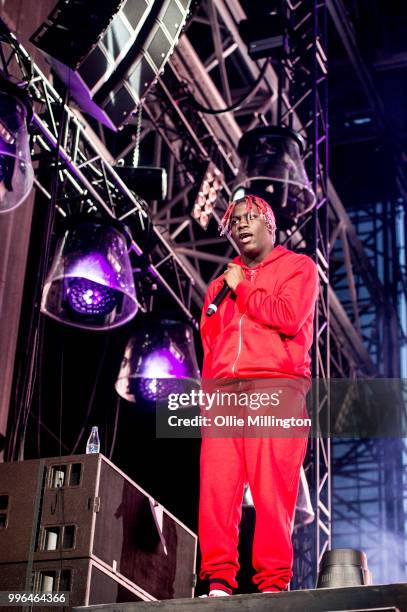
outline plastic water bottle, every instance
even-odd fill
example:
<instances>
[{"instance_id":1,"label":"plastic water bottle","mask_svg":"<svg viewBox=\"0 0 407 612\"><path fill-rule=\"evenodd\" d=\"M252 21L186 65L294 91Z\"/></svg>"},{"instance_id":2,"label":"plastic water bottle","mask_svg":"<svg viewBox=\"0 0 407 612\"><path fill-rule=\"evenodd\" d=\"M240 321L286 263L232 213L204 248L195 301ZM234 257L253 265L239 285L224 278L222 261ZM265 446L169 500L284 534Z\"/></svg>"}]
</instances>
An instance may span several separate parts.
<instances>
[{"instance_id":1,"label":"plastic water bottle","mask_svg":"<svg viewBox=\"0 0 407 612\"><path fill-rule=\"evenodd\" d=\"M88 439L86 447L86 454L100 453L100 443L98 431L98 427L97 426L93 426L91 432L91 433Z\"/></svg>"}]
</instances>

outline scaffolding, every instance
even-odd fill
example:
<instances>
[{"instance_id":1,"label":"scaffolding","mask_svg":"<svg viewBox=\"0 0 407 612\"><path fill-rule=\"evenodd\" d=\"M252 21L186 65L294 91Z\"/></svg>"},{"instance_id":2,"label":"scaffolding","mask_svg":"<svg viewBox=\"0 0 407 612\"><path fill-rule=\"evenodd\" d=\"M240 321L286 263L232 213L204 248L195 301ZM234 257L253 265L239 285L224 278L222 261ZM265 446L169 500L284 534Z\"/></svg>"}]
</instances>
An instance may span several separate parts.
<instances>
[{"instance_id":1,"label":"scaffolding","mask_svg":"<svg viewBox=\"0 0 407 612\"><path fill-rule=\"evenodd\" d=\"M407 498L407 484L405 475L406 459L406 440L402 437L381 438L378 431L376 439L335 440L333 446L333 540L335 547L355 547L366 552L374 582L386 583L404 580L407 567L405 540L405 513ZM405 341L405 332L403 326L403 305L405 301L404 272L402 254L404 247L404 214L400 202L380 202L350 211L350 216L372 267L376 269L388 299L372 302L366 292L358 272L355 273L355 287L358 312L354 313L349 295L344 284L344 275L339 266L332 278L333 286L349 316L360 329L366 349L374 362L378 377L385 379L399 379L401 375L400 368L400 347ZM400 432L405 431L405 415L399 424ZM342 255L334 250L333 261L340 261Z\"/></svg>"}]
</instances>

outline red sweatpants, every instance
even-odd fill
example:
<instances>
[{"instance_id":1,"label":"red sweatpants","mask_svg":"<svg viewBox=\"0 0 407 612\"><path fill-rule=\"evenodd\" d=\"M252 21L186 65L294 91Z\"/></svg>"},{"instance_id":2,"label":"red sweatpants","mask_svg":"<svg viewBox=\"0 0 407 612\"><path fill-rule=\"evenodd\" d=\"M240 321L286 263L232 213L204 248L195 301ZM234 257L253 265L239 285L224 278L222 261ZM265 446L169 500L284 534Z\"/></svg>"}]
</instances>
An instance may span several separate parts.
<instances>
[{"instance_id":1,"label":"red sweatpants","mask_svg":"<svg viewBox=\"0 0 407 612\"><path fill-rule=\"evenodd\" d=\"M201 452L201 471L199 515L199 535L202 558L200 578L211 582L220 581L218 589L225 583L236 589L236 574L239 568L237 549L244 487L245 483L249 483L256 511L256 518L252 562L256 573L253 579L259 590L284 590L292 577L293 552L291 538L291 527L298 490L300 471L307 447L307 438L217 438L203 437Z\"/></svg>"}]
</instances>

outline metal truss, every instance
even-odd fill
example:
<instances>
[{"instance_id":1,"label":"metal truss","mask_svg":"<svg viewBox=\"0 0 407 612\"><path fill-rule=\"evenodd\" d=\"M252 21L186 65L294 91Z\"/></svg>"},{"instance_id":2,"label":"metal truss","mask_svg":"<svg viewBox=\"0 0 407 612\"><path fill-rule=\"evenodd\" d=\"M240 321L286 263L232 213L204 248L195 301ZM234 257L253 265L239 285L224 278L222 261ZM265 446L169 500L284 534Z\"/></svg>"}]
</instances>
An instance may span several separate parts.
<instances>
[{"instance_id":1,"label":"metal truss","mask_svg":"<svg viewBox=\"0 0 407 612\"><path fill-rule=\"evenodd\" d=\"M374 583L391 583L405 580L407 561L405 538L405 508L407 500L407 484L405 475L406 453L405 439L392 439L354 440L336 440L333 449L333 535L336 547L350 547L362 550L367 554L369 568L372 574Z\"/></svg>"},{"instance_id":2,"label":"metal truss","mask_svg":"<svg viewBox=\"0 0 407 612\"><path fill-rule=\"evenodd\" d=\"M388 304L387 296L350 219L327 176L326 61L325 53L326 15L325 1L305 0L297 3L287 0L285 8L299 43L284 62L269 62L266 66L251 59L239 34L238 24L246 16L239 0L208 0L201 3L158 83L143 103L140 139L134 140L134 125L124 129L119 144L102 126L97 135L75 109L69 108L16 41L13 45L31 67L29 89L36 102L34 140L36 153L48 155L58 147L60 183L57 205L63 216L75 210L96 208L131 225L135 253L147 258L145 309L152 294L151 287L156 279L195 325L208 282L220 274L235 252L235 245L225 238L218 238L217 224L229 197L239 164L237 146L242 133L258 125L283 123L302 133L307 142L306 164L317 195L317 205L304 216L294 219L290 229L280 233L280 243L312 255L319 268L321 291L315 326L314 375L326 382L331 377L377 376L377 362L370 356L368 331L358 325L358 289L374 304ZM314 587L317 562L329 546L331 533L330 468L330 441L318 438L312 441L306 472L313 485L317 522L296 535L296 587ZM166 166L169 178L168 201L162 205L152 202L147 217L143 202L127 188L115 172L113 160L132 158L134 146L142 151L151 148L150 164ZM211 160L223 173L224 183L213 218L205 232L190 216L196 189L202 180L204 169ZM335 293L330 283L329 262L334 255L334 274L344 270L342 282L351 300L342 304L342 295ZM138 237L148 219L152 220L155 245L146 254ZM42 173L37 178L37 187L49 198L51 190ZM329 402L329 384L322 396L317 398L315 414ZM252 90L247 102L232 110L233 102ZM200 111L193 100L202 106L225 112L209 113ZM354 277L355 268L360 272L357 283Z\"/></svg>"},{"instance_id":3,"label":"metal truss","mask_svg":"<svg viewBox=\"0 0 407 612\"><path fill-rule=\"evenodd\" d=\"M343 233L342 240L333 242L332 247L332 285L363 344L359 348L359 355L364 357L367 373L389 377L400 376L399 352L400 342L405 342L405 334L397 310L400 292L405 295L404 279L405 275L399 263L399 248L395 237L396 227L396 205L377 204L350 212L352 222L350 226L338 229ZM354 372L357 363L353 357L353 368Z\"/></svg>"},{"instance_id":4,"label":"metal truss","mask_svg":"<svg viewBox=\"0 0 407 612\"><path fill-rule=\"evenodd\" d=\"M359 548L367 553L369 565L374 581L383 583L404 580L407 561L405 542L405 512L407 497L407 483L405 475L407 445L402 430L404 426L403 421L400 425L400 437L389 439L334 440L333 461L334 537L336 546L350 546ZM390 378L400 378L400 345L405 344L405 336L401 316L403 312L398 306L406 303L405 282L405 270L402 264L405 246L405 215L400 202L380 202L349 212L367 260L362 267L354 266L354 300L343 289L343 275L339 266L333 277L334 288L341 297L342 303L362 335L366 346L381 377ZM374 269L379 272L381 283L377 301L372 301L362 288L361 276ZM404 406L406 398L400 398Z\"/></svg>"},{"instance_id":5,"label":"metal truss","mask_svg":"<svg viewBox=\"0 0 407 612\"><path fill-rule=\"evenodd\" d=\"M327 0L327 6L330 16L337 31L341 39L351 64L361 84L367 99L369 105L376 118L381 135L386 141L391 143L391 148L393 149L394 169L396 182L401 193L404 199L407 198L407 180L405 170L405 150L404 152L394 125L387 111L378 89L375 84L374 79L365 60L362 55L358 46L353 26L349 18L349 14L343 0Z\"/></svg>"},{"instance_id":6,"label":"metal truss","mask_svg":"<svg viewBox=\"0 0 407 612\"><path fill-rule=\"evenodd\" d=\"M403 155L398 139L367 66L357 47L353 30L346 13L342 0L328 0L328 10L362 86L383 138L393 145L394 175L401 197L392 201L374 202L367 206L348 211L352 222L352 234L346 229L348 248L344 241L333 246L333 261L337 263L331 273L332 286L361 337L378 375L387 378L405 377L405 365L401 371L401 349L406 343L405 314L406 296L405 242L406 230L404 206L406 195L406 180L402 161ZM405 476L406 458L406 443L400 423L400 438L387 439L335 440L333 450L334 541L336 546L351 546L366 551L374 582L385 583L405 580L407 553L405 543L407 484ZM359 238L355 242L355 230ZM404 406L406 398L400 398Z\"/></svg>"}]
</instances>

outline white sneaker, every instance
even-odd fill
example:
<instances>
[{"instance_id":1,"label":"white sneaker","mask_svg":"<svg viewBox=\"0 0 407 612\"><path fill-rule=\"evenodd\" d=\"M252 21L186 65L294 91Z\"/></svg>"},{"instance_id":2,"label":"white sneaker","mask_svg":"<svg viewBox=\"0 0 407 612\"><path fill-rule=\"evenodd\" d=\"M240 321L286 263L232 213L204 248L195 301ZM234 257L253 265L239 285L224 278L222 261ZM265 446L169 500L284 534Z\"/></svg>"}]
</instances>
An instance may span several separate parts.
<instances>
[{"instance_id":1,"label":"white sneaker","mask_svg":"<svg viewBox=\"0 0 407 612\"><path fill-rule=\"evenodd\" d=\"M223 597L230 596L230 593L227 592L219 589L212 589L214 590L210 590L209 595L204 594L204 595L199 596L199 598L216 597Z\"/></svg>"},{"instance_id":2,"label":"white sneaker","mask_svg":"<svg viewBox=\"0 0 407 612\"><path fill-rule=\"evenodd\" d=\"M214 589L209 591L209 597L222 597L229 596L231 595L227 592L223 590L219 589Z\"/></svg>"},{"instance_id":3,"label":"white sneaker","mask_svg":"<svg viewBox=\"0 0 407 612\"><path fill-rule=\"evenodd\" d=\"M230 597L230 593L226 593L226 591L222 591L221 589L214 589L211 591L209 591L209 595L199 595L199 599L201 599L204 597Z\"/></svg>"}]
</instances>

